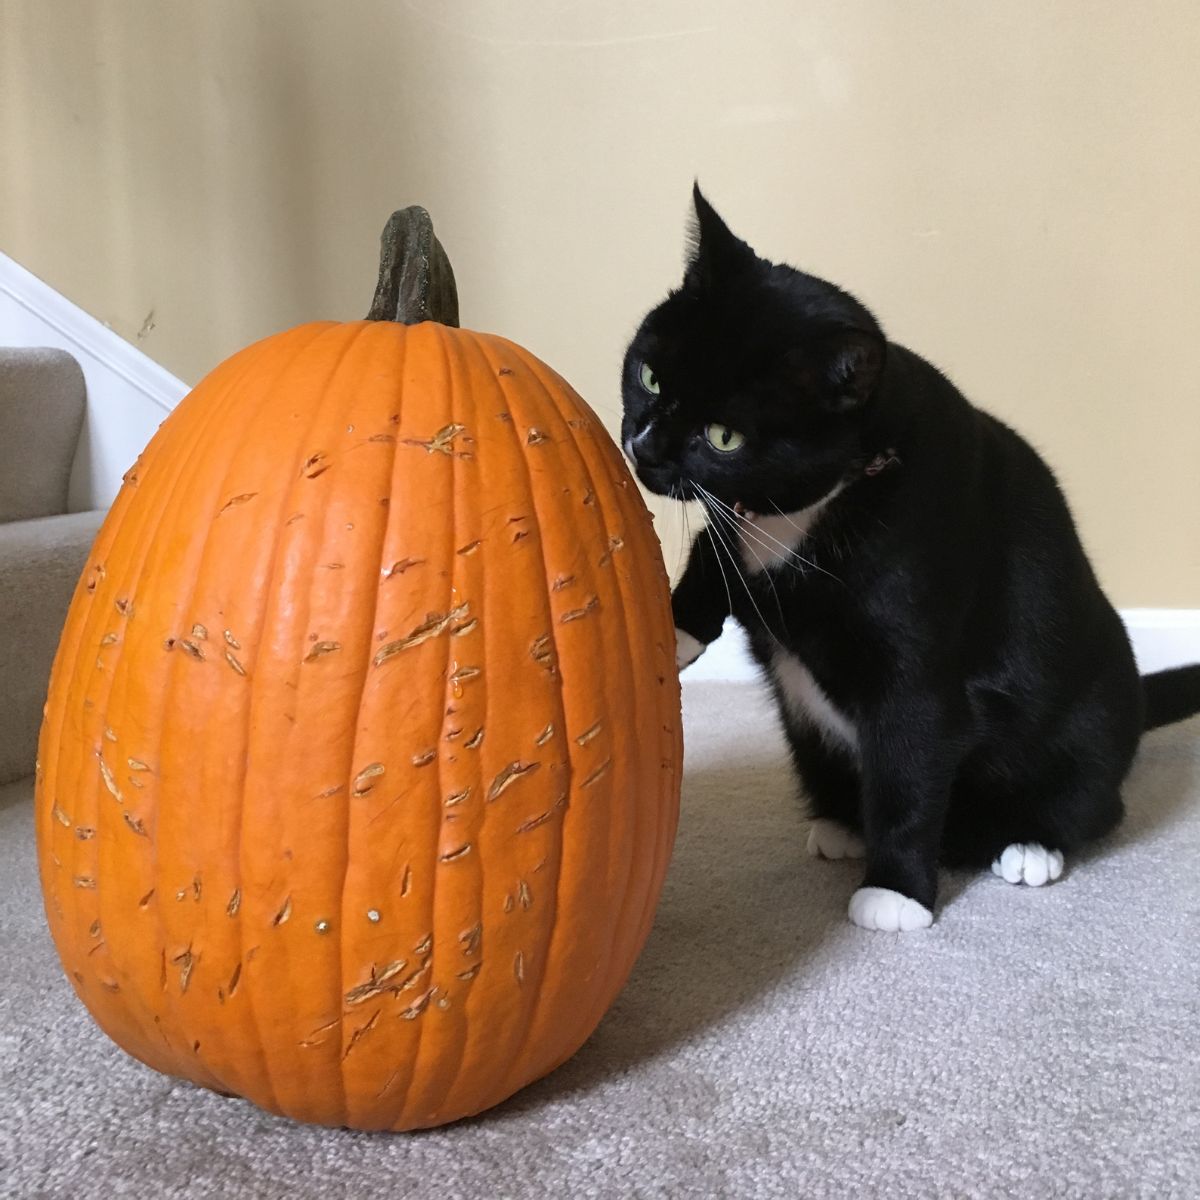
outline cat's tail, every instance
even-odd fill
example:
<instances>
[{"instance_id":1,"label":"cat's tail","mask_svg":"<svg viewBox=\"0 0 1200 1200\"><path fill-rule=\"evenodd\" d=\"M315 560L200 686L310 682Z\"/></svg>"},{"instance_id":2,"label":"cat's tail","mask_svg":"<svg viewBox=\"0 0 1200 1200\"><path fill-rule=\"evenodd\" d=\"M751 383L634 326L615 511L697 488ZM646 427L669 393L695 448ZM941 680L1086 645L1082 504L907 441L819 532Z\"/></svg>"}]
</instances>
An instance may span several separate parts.
<instances>
[{"instance_id":1,"label":"cat's tail","mask_svg":"<svg viewBox=\"0 0 1200 1200\"><path fill-rule=\"evenodd\" d=\"M1200 663L1156 672L1142 677L1145 716L1143 729L1147 731L1188 718L1200 711Z\"/></svg>"}]
</instances>

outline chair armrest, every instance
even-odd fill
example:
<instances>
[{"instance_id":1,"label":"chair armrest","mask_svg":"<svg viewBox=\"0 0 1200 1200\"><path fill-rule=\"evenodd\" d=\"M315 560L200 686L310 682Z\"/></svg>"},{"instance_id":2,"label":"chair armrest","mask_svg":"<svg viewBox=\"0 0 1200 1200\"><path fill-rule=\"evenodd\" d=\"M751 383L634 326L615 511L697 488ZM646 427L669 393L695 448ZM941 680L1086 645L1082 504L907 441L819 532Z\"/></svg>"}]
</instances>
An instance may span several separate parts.
<instances>
[{"instance_id":1,"label":"chair armrest","mask_svg":"<svg viewBox=\"0 0 1200 1200\"><path fill-rule=\"evenodd\" d=\"M87 562L88 555L105 513L101 510L0 523L0 784L33 773L42 713L51 667L72 595Z\"/></svg>"}]
</instances>

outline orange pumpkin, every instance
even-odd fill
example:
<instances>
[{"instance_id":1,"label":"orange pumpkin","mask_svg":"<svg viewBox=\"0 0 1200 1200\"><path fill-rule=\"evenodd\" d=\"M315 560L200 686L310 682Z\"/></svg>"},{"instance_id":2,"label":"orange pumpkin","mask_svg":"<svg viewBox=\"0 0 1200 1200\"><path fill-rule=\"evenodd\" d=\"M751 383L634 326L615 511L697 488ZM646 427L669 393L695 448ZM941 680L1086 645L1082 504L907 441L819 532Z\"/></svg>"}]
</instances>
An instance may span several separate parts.
<instances>
[{"instance_id":1,"label":"orange pumpkin","mask_svg":"<svg viewBox=\"0 0 1200 1200\"><path fill-rule=\"evenodd\" d=\"M407 210L388 224L380 296L368 322L308 324L252 345L217 368L173 412L129 474L97 541L71 607L52 677L37 774L37 823L43 892L51 930L73 987L103 1030L150 1066L303 1121L394 1131L442 1123L488 1108L564 1061L586 1040L622 986L649 930L677 824L682 736L667 579L647 511L604 427L564 381L518 345L424 317L456 317L452 278L422 210Z\"/></svg>"}]
</instances>

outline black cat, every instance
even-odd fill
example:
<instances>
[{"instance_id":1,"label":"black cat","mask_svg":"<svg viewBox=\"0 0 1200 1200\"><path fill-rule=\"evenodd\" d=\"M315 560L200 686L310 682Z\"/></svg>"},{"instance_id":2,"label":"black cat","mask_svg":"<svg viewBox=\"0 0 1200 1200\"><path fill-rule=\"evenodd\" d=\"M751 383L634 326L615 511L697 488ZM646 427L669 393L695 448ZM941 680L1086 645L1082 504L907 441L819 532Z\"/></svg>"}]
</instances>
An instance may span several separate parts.
<instances>
[{"instance_id":1,"label":"black cat","mask_svg":"<svg viewBox=\"0 0 1200 1200\"><path fill-rule=\"evenodd\" d=\"M971 405L930 363L885 338L873 315L840 289L785 265L765 261L731 233L697 188L695 248L681 287L647 315L628 349L623 370L623 444L645 486L661 494L702 501L709 515L673 597L682 667L718 636L730 613L747 631L752 652L773 687L814 818L808 850L827 857L866 856L866 878L850 903L850 919L867 928L906 930L931 924L939 864L990 865L1008 881L1039 885L1059 876L1065 853L1109 832L1123 816L1120 789L1143 731L1200 711L1200 665L1139 678L1123 623L1100 589L1053 475L1031 447L1007 426Z\"/></svg>"}]
</instances>

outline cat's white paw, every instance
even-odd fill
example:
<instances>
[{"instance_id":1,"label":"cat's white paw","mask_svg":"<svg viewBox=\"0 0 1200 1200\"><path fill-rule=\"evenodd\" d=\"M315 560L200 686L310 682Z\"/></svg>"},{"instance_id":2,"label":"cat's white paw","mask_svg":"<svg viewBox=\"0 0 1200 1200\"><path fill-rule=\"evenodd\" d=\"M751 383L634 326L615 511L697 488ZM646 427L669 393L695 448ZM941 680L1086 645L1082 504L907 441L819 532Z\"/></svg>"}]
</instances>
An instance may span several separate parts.
<instances>
[{"instance_id":1,"label":"cat's white paw","mask_svg":"<svg viewBox=\"0 0 1200 1200\"><path fill-rule=\"evenodd\" d=\"M863 840L855 833L836 821L824 818L816 818L811 823L808 834L807 851L810 856L833 860L862 858L865 854L865 846Z\"/></svg>"},{"instance_id":2,"label":"cat's white paw","mask_svg":"<svg viewBox=\"0 0 1200 1200\"><path fill-rule=\"evenodd\" d=\"M891 932L905 932L929 927L933 920L931 911L915 900L889 889L874 887L861 887L852 896L849 907L849 917L854 924L864 929Z\"/></svg>"},{"instance_id":3,"label":"cat's white paw","mask_svg":"<svg viewBox=\"0 0 1200 1200\"><path fill-rule=\"evenodd\" d=\"M706 645L690 634L678 628L675 629L677 650L676 654L677 668L681 670L696 660L706 649Z\"/></svg>"},{"instance_id":4,"label":"cat's white paw","mask_svg":"<svg viewBox=\"0 0 1200 1200\"><path fill-rule=\"evenodd\" d=\"M1064 862L1063 854L1056 850L1049 850L1037 843L1016 843L1008 845L991 865L993 873L1011 883L1037 887L1058 879L1062 874Z\"/></svg>"}]
</instances>

